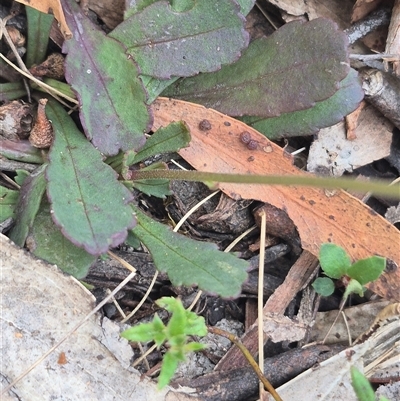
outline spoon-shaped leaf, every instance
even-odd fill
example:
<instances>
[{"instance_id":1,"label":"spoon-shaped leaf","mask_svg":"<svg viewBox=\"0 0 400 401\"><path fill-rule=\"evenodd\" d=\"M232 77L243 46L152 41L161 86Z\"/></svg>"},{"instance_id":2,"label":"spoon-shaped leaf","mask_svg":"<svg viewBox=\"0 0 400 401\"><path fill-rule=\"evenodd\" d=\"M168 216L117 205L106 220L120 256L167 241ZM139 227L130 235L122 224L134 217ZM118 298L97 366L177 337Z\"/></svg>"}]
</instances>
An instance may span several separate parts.
<instances>
[{"instance_id":1,"label":"spoon-shaped leaf","mask_svg":"<svg viewBox=\"0 0 400 401\"><path fill-rule=\"evenodd\" d=\"M244 27L244 18L240 13L238 4L231 0L202 0L195 2L193 7L188 11L180 13L175 12L167 1L159 1L130 16L110 33L109 36L123 43L128 52L138 64L143 74L166 80L172 76L191 76L201 72L217 71L224 64L232 63L238 59L241 51L247 47L249 36Z\"/></svg>"},{"instance_id":2,"label":"spoon-shaped leaf","mask_svg":"<svg viewBox=\"0 0 400 401\"><path fill-rule=\"evenodd\" d=\"M107 155L116 155L120 149L124 151L131 149L139 150L145 142L144 133L149 131L151 124L151 118L146 103L146 95L141 81L138 77L138 69L132 60L128 59L123 48L120 43L108 37L94 26L91 22L81 11L75 0L63 0L63 7L68 24L73 32L73 39L64 42L63 52L68 54L66 60L66 78L76 92L80 103L80 118L86 135L101 152Z\"/></svg>"},{"instance_id":3,"label":"spoon-shaped leaf","mask_svg":"<svg viewBox=\"0 0 400 401\"><path fill-rule=\"evenodd\" d=\"M241 116L246 115L268 117L275 117L281 114L310 108L317 102L329 98L338 90L338 84L347 76L349 69L347 50L347 36L338 30L336 24L327 19L319 18L306 23L295 21L285 25L268 37L253 41L237 63L221 67L220 71L210 74L203 74L175 82L162 95L201 104L232 116Z\"/></svg>"},{"instance_id":4,"label":"spoon-shaped leaf","mask_svg":"<svg viewBox=\"0 0 400 401\"><path fill-rule=\"evenodd\" d=\"M340 86L338 91L334 95L327 99L317 103L312 107L308 109L288 113L284 113L277 117L267 118L249 116L245 116L240 120L262 133L270 139L289 138L287 137L310 135L315 133L322 128L334 125L343 119L343 117L355 110L363 98L364 94L359 81L357 72L352 68L346 78L340 82Z\"/></svg>"},{"instance_id":5,"label":"spoon-shaped leaf","mask_svg":"<svg viewBox=\"0 0 400 401\"><path fill-rule=\"evenodd\" d=\"M48 118L52 121L54 132L54 142L49 153L49 165L46 171L46 177L48 181L47 193L52 206L52 214L54 222L60 227L63 234L74 244L82 247L89 253L95 255L105 253L111 247L121 244L127 236L127 229L134 227L135 221L132 210L128 204L134 197L124 185L118 182L116 174L111 167L103 163L101 155L86 139L77 128L71 118L61 106L54 101L49 100L46 110Z\"/></svg>"}]
</instances>

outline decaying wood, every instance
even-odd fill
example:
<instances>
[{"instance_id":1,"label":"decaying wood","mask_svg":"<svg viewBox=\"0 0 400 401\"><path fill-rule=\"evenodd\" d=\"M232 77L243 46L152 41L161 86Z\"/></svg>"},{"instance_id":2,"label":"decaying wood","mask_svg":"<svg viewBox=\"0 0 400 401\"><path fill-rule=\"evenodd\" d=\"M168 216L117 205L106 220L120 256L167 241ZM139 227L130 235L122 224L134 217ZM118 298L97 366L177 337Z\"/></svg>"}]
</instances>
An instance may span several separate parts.
<instances>
[{"instance_id":1,"label":"decaying wood","mask_svg":"<svg viewBox=\"0 0 400 401\"><path fill-rule=\"evenodd\" d=\"M392 74L373 69L362 71L361 75L363 82L362 86L365 92L366 99L373 105L398 128L400 129L400 116L399 112L400 96L400 79L395 78Z\"/></svg>"},{"instance_id":2,"label":"decaying wood","mask_svg":"<svg viewBox=\"0 0 400 401\"><path fill-rule=\"evenodd\" d=\"M395 0L395 2L392 11L391 21L389 27L388 36L387 38L385 52L388 54L396 54L400 56L400 0ZM400 60L395 60L397 61L393 61L393 70L396 75L400 78Z\"/></svg>"},{"instance_id":3,"label":"decaying wood","mask_svg":"<svg viewBox=\"0 0 400 401\"><path fill-rule=\"evenodd\" d=\"M370 14L362 20L356 22L349 28L344 31L348 34L350 44L354 44L357 40L362 38L374 30L382 26L389 24L390 20L390 10L386 8L382 8Z\"/></svg>"},{"instance_id":4,"label":"decaying wood","mask_svg":"<svg viewBox=\"0 0 400 401\"><path fill-rule=\"evenodd\" d=\"M303 287L307 282L310 276L318 266L318 261L315 256L305 250L290 270L283 283L277 289L274 293L268 300L264 308L264 313L269 313L271 312L283 314L293 298ZM235 347L231 347L215 368L217 370L229 370L233 368L245 366L247 362L240 351ZM254 356L257 352L258 344L257 321L244 335L241 340Z\"/></svg>"},{"instance_id":5,"label":"decaying wood","mask_svg":"<svg viewBox=\"0 0 400 401\"><path fill-rule=\"evenodd\" d=\"M197 395L207 401L241 401L257 394L259 382L257 375L250 366L246 366L227 371L222 370L211 373L195 379L183 379L176 383L185 386L195 388ZM334 355L345 347L341 346L329 347L324 345L319 345L307 348L291 350L274 357L264 359L264 374L274 387L281 385L304 371Z\"/></svg>"}]
</instances>

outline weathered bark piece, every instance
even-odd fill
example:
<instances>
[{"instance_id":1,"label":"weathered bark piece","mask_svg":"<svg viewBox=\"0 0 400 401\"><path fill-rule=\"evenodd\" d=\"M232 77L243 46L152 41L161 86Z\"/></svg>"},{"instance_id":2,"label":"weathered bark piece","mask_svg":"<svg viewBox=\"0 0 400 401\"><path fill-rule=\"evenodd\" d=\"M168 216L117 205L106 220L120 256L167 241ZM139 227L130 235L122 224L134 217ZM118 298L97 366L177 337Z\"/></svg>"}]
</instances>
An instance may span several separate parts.
<instances>
[{"instance_id":1,"label":"weathered bark piece","mask_svg":"<svg viewBox=\"0 0 400 401\"><path fill-rule=\"evenodd\" d=\"M399 112L400 96L400 79L396 79L393 75L374 69L362 71L361 76L363 80L362 86L365 92L366 99L374 106L398 128L400 129L400 116Z\"/></svg>"},{"instance_id":2,"label":"weathered bark piece","mask_svg":"<svg viewBox=\"0 0 400 401\"><path fill-rule=\"evenodd\" d=\"M316 257L305 250L296 262L292 267L281 286L279 286L272 296L268 300L264 308L264 313L268 313L272 312L276 313L283 314L291 301L307 282L310 276L318 266L318 261ZM215 370L228 370L239 367L245 366L247 363L240 350L232 346L229 350L216 366ZM257 321L244 335L241 340L253 355L257 354L258 342Z\"/></svg>"},{"instance_id":3,"label":"weathered bark piece","mask_svg":"<svg viewBox=\"0 0 400 401\"><path fill-rule=\"evenodd\" d=\"M231 370L213 372L196 379L182 380L178 382L180 385L189 386L195 389L198 396L207 401L240 401L248 398L257 393L259 384L259 379L251 367L247 366ZM319 345L307 348L291 350L277 356L264 359L264 374L274 387L276 387L290 380L304 371L334 355L345 347L339 346L331 348L324 345Z\"/></svg>"},{"instance_id":4,"label":"weathered bark piece","mask_svg":"<svg viewBox=\"0 0 400 401\"><path fill-rule=\"evenodd\" d=\"M301 253L301 244L298 232L293 222L289 217L285 211L267 203L264 204L256 210L255 209L254 215L256 223L260 228L261 224L261 212L265 213L267 224L266 233L283 239L291 245L293 252L297 255Z\"/></svg>"},{"instance_id":5,"label":"weathered bark piece","mask_svg":"<svg viewBox=\"0 0 400 401\"><path fill-rule=\"evenodd\" d=\"M354 43L368 34L378 28L389 24L390 20L390 10L386 8L382 8L369 14L367 17L362 20L356 22L349 28L344 31L348 35L350 44Z\"/></svg>"},{"instance_id":6,"label":"weathered bark piece","mask_svg":"<svg viewBox=\"0 0 400 401\"><path fill-rule=\"evenodd\" d=\"M386 43L385 53L389 54L393 54L400 55L400 0L395 0L395 2L392 11L391 21L389 27L388 35ZM395 60L397 61L393 61L393 70L396 75L400 78L400 60Z\"/></svg>"}]
</instances>

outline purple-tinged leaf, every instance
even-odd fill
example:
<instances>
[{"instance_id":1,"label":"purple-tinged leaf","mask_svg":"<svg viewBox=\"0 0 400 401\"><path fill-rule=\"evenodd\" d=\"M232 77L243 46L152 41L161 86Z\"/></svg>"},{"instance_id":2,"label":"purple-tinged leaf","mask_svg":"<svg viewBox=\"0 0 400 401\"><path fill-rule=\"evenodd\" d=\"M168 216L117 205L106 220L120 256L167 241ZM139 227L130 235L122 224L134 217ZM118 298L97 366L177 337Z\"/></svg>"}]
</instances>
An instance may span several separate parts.
<instances>
[{"instance_id":1,"label":"purple-tinged leaf","mask_svg":"<svg viewBox=\"0 0 400 401\"><path fill-rule=\"evenodd\" d=\"M123 184L117 181L117 175L111 167L103 163L101 154L83 136L65 110L57 102L49 100L46 109L47 116L52 121L54 132L54 141L49 153L49 165L46 171L46 176L48 183L47 192L52 208L52 216L56 225L60 227L63 234L74 244L83 248L92 255L98 255L106 252L110 247L114 247L122 243L127 238L127 229L135 226L135 220L129 203L134 197Z\"/></svg>"},{"instance_id":2,"label":"purple-tinged leaf","mask_svg":"<svg viewBox=\"0 0 400 401\"><path fill-rule=\"evenodd\" d=\"M62 234L60 230L54 223L51 218L50 207L47 202L43 202L36 216L33 224L31 228L26 242L29 250L36 256L58 266L62 270L78 279L82 279L86 276L91 265L95 263L97 257L88 253L83 249L78 247L73 244Z\"/></svg>"},{"instance_id":3,"label":"purple-tinged leaf","mask_svg":"<svg viewBox=\"0 0 400 401\"><path fill-rule=\"evenodd\" d=\"M279 117L265 118L246 116L239 119L251 126L272 140L282 138L315 134L319 129L331 126L339 122L348 114L356 109L364 96L356 71L351 69L346 78L340 82L339 90L334 95L327 99L317 103L310 109L281 114Z\"/></svg>"},{"instance_id":4,"label":"purple-tinged leaf","mask_svg":"<svg viewBox=\"0 0 400 401\"><path fill-rule=\"evenodd\" d=\"M108 37L94 26L91 22L81 11L75 0L62 0L67 23L73 33L73 39L64 42L63 52L68 54L66 60L66 79L77 94L80 105L80 118L86 135L101 152L107 155L116 155L120 149L124 151L131 149L139 150L145 143L144 133L150 131L152 120L146 101L146 94L141 81L138 77L138 70L134 63L126 56L124 48L116 41Z\"/></svg>"},{"instance_id":5,"label":"purple-tinged leaf","mask_svg":"<svg viewBox=\"0 0 400 401\"><path fill-rule=\"evenodd\" d=\"M241 51L248 46L249 36L244 27L245 21L236 2L232 0L203 0L196 2L190 10L180 13L174 12L170 4L166 1L157 2L132 15L118 26L108 35L121 42L126 46L128 52L139 65L142 74L148 75L162 79L167 79L173 76L191 76L201 72L209 72L218 70L224 64L228 64L237 60L240 56Z\"/></svg>"},{"instance_id":6,"label":"purple-tinged leaf","mask_svg":"<svg viewBox=\"0 0 400 401\"><path fill-rule=\"evenodd\" d=\"M39 209L46 187L46 181L44 175L45 169L47 168L47 164L43 164L39 167L27 177L21 187L16 208L16 220L10 234L10 239L14 241L18 246L23 247L24 246L29 230L32 226L36 215Z\"/></svg>"},{"instance_id":7,"label":"purple-tinged leaf","mask_svg":"<svg viewBox=\"0 0 400 401\"><path fill-rule=\"evenodd\" d=\"M265 117L275 117L281 114L310 108L317 102L327 99L337 91L339 82L345 78L349 70L347 50L347 36L338 30L335 23L327 19L319 18L306 23L296 21L286 24L273 34L266 38L261 38L252 42L249 47L235 64L225 66L219 71L212 74L203 74L175 82L162 95L201 104L232 116L240 116L247 115Z\"/></svg>"},{"instance_id":8,"label":"purple-tinged leaf","mask_svg":"<svg viewBox=\"0 0 400 401\"><path fill-rule=\"evenodd\" d=\"M4 139L0 139L0 155L6 157L7 159L14 160L27 163L31 163L40 164L44 162L42 154L40 150L32 146L28 140L23 140L16 142L10 140Z\"/></svg>"}]
</instances>

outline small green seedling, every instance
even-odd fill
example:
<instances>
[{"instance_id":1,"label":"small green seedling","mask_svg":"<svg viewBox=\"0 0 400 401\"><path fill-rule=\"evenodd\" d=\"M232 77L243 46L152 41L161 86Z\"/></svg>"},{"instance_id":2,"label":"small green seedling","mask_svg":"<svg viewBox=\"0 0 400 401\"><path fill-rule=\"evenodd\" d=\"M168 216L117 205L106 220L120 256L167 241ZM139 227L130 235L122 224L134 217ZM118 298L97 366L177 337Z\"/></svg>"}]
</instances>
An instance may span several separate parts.
<instances>
[{"instance_id":1,"label":"small green seedling","mask_svg":"<svg viewBox=\"0 0 400 401\"><path fill-rule=\"evenodd\" d=\"M332 279L340 279L346 288L340 305L339 312L323 341L324 344L343 309L349 294L356 293L363 296L365 290L364 285L377 279L382 273L386 264L386 259L378 256L374 256L360 260L352 264L349 256L343 248L337 245L329 243L326 243L321 245L319 257L321 268L328 277L317 278L312 285L316 292L323 296L329 296L334 292L335 286Z\"/></svg>"},{"instance_id":2,"label":"small green seedling","mask_svg":"<svg viewBox=\"0 0 400 401\"><path fill-rule=\"evenodd\" d=\"M382 273L386 264L386 259L378 256L374 256L360 260L352 264L349 256L343 248L335 244L325 243L320 248L319 258L321 267L327 277L317 278L312 285L317 293L323 296L330 296L334 291L335 286L332 279L341 279L346 288L343 298L345 300L352 293L356 293L363 297L364 289L364 285L377 279Z\"/></svg>"},{"instance_id":3,"label":"small green seedling","mask_svg":"<svg viewBox=\"0 0 400 401\"><path fill-rule=\"evenodd\" d=\"M375 394L371 385L367 378L355 367L353 365L351 368L351 375L352 385L357 397L359 401L376 401ZM380 397L379 401L390 401L385 397Z\"/></svg>"},{"instance_id":4,"label":"small green seedling","mask_svg":"<svg viewBox=\"0 0 400 401\"><path fill-rule=\"evenodd\" d=\"M185 309L180 300L172 297L164 297L155 302L159 306L165 309L173 315L166 326L156 313L151 323L144 323L128 329L121 333L121 336L131 341L138 342L143 342L154 341L159 349L166 341L168 349L163 358L161 371L158 382L158 388L161 389L170 382L175 372L179 362L186 360L186 356L189 352L203 350L206 345L196 342L188 342L188 336L195 335L204 337L207 333L207 328L203 317L198 316L194 313Z\"/></svg>"}]
</instances>

